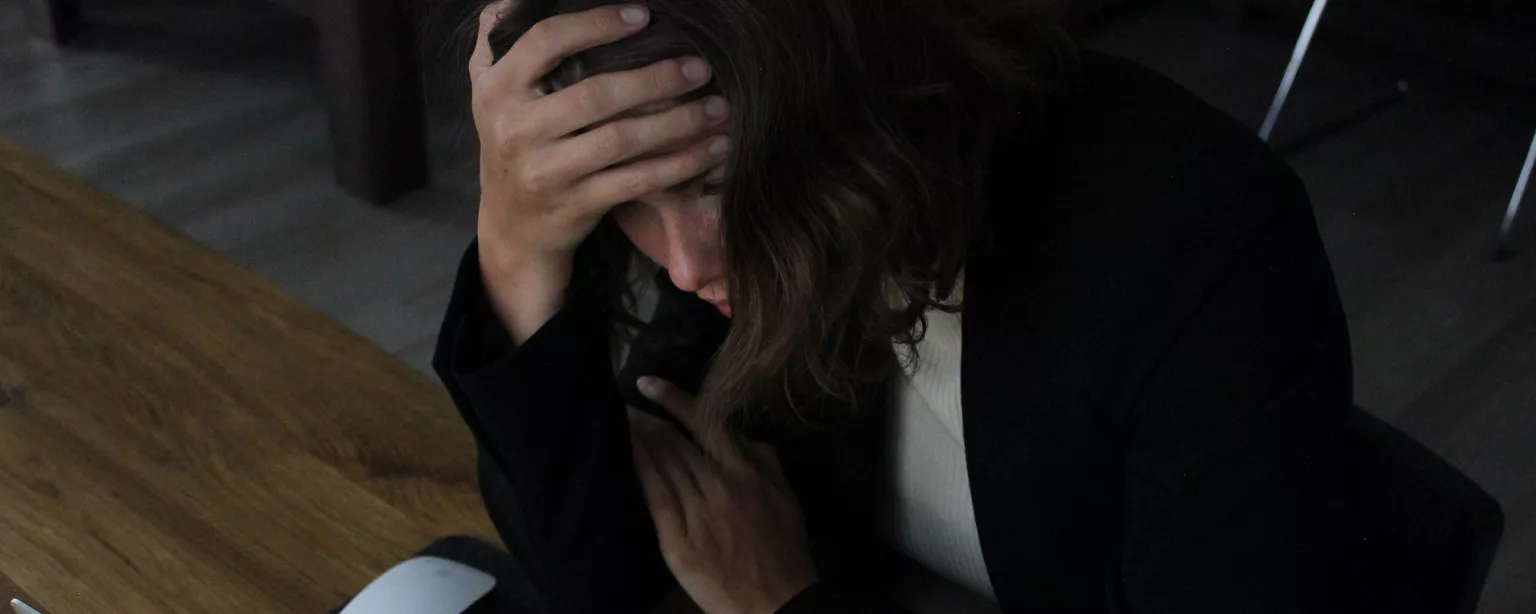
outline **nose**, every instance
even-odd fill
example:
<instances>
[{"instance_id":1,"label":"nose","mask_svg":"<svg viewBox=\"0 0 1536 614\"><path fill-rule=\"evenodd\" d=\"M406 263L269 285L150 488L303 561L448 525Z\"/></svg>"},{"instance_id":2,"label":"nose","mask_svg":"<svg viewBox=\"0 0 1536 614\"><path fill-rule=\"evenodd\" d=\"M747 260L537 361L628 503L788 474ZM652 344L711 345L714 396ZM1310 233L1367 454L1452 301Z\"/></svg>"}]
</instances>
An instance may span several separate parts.
<instances>
[{"instance_id":1,"label":"nose","mask_svg":"<svg viewBox=\"0 0 1536 614\"><path fill-rule=\"evenodd\" d=\"M673 264L668 270L671 281L679 289L686 292L697 292L707 285L707 280L702 271L702 267L697 265L697 261L687 258L675 256Z\"/></svg>"},{"instance_id":2,"label":"nose","mask_svg":"<svg viewBox=\"0 0 1536 614\"><path fill-rule=\"evenodd\" d=\"M668 262L665 263L672 283L679 289L688 292L696 292L724 277L723 254L720 247L718 217L715 213L691 207L689 211L680 211L664 222L666 226Z\"/></svg>"}]
</instances>

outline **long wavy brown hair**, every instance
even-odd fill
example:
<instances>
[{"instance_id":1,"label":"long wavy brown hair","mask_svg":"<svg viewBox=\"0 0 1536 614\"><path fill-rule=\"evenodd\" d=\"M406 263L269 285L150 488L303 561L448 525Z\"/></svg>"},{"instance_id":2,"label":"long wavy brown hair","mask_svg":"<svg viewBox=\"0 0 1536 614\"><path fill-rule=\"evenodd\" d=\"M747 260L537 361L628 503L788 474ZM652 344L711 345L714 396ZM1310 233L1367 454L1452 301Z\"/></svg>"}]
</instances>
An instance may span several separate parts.
<instances>
[{"instance_id":1,"label":"long wavy brown hair","mask_svg":"<svg viewBox=\"0 0 1536 614\"><path fill-rule=\"evenodd\" d=\"M557 91L591 75L631 69L687 54L702 55L715 69L712 83L689 98L720 93L733 104L729 130L735 144L722 189L721 227L734 320L702 384L698 408L721 420L759 414L802 417L832 399L858 407L858 392L893 375L901 367L893 343L914 346L926 329L925 310L959 311L964 299L955 293L971 238L987 202L983 177L995 139L1019 128L1017 119L1070 49L1050 20L1021 0L645 0L653 17L646 31L568 58L546 78L548 91ZM609 220L581 248L576 261L582 282L571 289L619 309L632 249ZM498 59L534 24L548 16L619 3L612 0L521 0L489 36Z\"/></svg>"}]
</instances>

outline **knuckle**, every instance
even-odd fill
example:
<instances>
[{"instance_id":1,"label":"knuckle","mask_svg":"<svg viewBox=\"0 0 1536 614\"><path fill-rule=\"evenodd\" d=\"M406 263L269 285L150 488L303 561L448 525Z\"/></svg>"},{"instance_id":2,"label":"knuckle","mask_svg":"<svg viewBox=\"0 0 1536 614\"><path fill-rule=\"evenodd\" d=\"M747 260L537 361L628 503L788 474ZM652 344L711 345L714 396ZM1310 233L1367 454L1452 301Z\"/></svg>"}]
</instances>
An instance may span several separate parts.
<instances>
[{"instance_id":1,"label":"knuckle","mask_svg":"<svg viewBox=\"0 0 1536 614\"><path fill-rule=\"evenodd\" d=\"M546 19L536 23L527 30L522 37L521 42L525 42L530 52L547 55L554 50L554 46L558 39L556 35L556 24L554 20Z\"/></svg>"},{"instance_id":2,"label":"knuckle","mask_svg":"<svg viewBox=\"0 0 1536 614\"><path fill-rule=\"evenodd\" d=\"M521 112L504 112L497 115L495 130L507 143L514 145L519 145L527 138L526 134L531 127L524 117L528 114Z\"/></svg>"},{"instance_id":3,"label":"knuckle","mask_svg":"<svg viewBox=\"0 0 1536 614\"><path fill-rule=\"evenodd\" d=\"M650 84L656 94L661 95L669 94L679 89L683 81L681 74L681 62L677 60L668 60L655 65L650 72Z\"/></svg>"},{"instance_id":4,"label":"knuckle","mask_svg":"<svg viewBox=\"0 0 1536 614\"><path fill-rule=\"evenodd\" d=\"M648 194L653 191L652 186L656 183L653 172L646 171L633 173L629 175L624 179L623 186L624 192L632 197L636 197Z\"/></svg>"},{"instance_id":5,"label":"knuckle","mask_svg":"<svg viewBox=\"0 0 1536 614\"><path fill-rule=\"evenodd\" d=\"M604 156L612 156L624 153L633 142L635 138L627 131L622 129L615 125L610 125L601 130L596 141L596 146Z\"/></svg>"},{"instance_id":6,"label":"knuckle","mask_svg":"<svg viewBox=\"0 0 1536 614\"><path fill-rule=\"evenodd\" d=\"M609 11L588 11L585 15L584 24L591 32L598 33L605 33L614 30L619 24Z\"/></svg>"},{"instance_id":7,"label":"knuckle","mask_svg":"<svg viewBox=\"0 0 1536 614\"><path fill-rule=\"evenodd\" d=\"M505 161L515 158L515 144L504 138L493 135L487 139L490 158L499 161Z\"/></svg>"},{"instance_id":8,"label":"knuckle","mask_svg":"<svg viewBox=\"0 0 1536 614\"><path fill-rule=\"evenodd\" d=\"M713 120L710 118L705 109L705 104L702 100L691 105L687 115L688 128L694 133L698 133L707 129L713 124Z\"/></svg>"},{"instance_id":9,"label":"knuckle","mask_svg":"<svg viewBox=\"0 0 1536 614\"><path fill-rule=\"evenodd\" d=\"M700 146L694 148L690 153L679 162L679 167L678 172L685 177L691 177L702 173L709 169L713 163L713 156L709 153L706 146Z\"/></svg>"},{"instance_id":10,"label":"knuckle","mask_svg":"<svg viewBox=\"0 0 1536 614\"><path fill-rule=\"evenodd\" d=\"M589 115L600 112L603 104L604 95L598 86L592 80L585 80L574 86L576 90L573 104L580 113Z\"/></svg>"},{"instance_id":11,"label":"knuckle","mask_svg":"<svg viewBox=\"0 0 1536 614\"><path fill-rule=\"evenodd\" d=\"M522 188L531 194L546 194L553 188L554 180L551 172L544 165L528 164L518 166L518 181Z\"/></svg>"},{"instance_id":12,"label":"knuckle","mask_svg":"<svg viewBox=\"0 0 1536 614\"><path fill-rule=\"evenodd\" d=\"M511 160L517 158L521 147L521 140L514 132L508 131L504 125L499 122L492 128L491 137L494 147L494 152L497 157L503 160Z\"/></svg>"}]
</instances>

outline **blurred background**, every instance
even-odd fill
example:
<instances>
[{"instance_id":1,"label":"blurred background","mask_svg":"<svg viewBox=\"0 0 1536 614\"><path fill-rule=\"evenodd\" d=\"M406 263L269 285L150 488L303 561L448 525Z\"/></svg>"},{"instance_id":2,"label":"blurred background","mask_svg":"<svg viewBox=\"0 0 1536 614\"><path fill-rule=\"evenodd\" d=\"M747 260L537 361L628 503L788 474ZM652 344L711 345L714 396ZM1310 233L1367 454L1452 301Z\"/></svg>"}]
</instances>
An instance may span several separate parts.
<instances>
[{"instance_id":1,"label":"blurred background","mask_svg":"<svg viewBox=\"0 0 1536 614\"><path fill-rule=\"evenodd\" d=\"M475 230L475 139L463 109L461 15L426 7L404 14L371 15L354 2L235 0L0 0L0 133L186 233L320 309L409 364L426 371L457 261ZM1493 258L1509 202L1536 129L1536 3L1520 0L1337 0L1329 5L1270 140L1307 182L1352 323L1359 404L1435 450L1494 495L1504 506L1507 527L1478 612L1520 614L1536 611L1536 281L1536 203L1508 226L1503 263ZM1312 3L1308 0L1055 0L1049 3L1084 46L1131 58L1155 68L1258 131L1275 96Z\"/></svg>"}]
</instances>

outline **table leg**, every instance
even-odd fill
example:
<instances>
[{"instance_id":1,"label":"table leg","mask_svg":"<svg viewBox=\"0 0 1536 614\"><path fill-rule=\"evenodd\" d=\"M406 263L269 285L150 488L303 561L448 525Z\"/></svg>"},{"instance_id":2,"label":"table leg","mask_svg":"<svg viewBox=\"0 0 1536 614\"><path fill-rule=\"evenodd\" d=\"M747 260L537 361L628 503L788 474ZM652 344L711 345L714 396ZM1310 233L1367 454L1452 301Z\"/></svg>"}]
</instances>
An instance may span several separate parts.
<instances>
[{"instance_id":1,"label":"table leg","mask_svg":"<svg viewBox=\"0 0 1536 614\"><path fill-rule=\"evenodd\" d=\"M80 9L79 0L22 0L22 5L28 30L35 36L57 44L62 44L67 42L78 34L80 25Z\"/></svg>"},{"instance_id":2,"label":"table leg","mask_svg":"<svg viewBox=\"0 0 1536 614\"><path fill-rule=\"evenodd\" d=\"M323 75L327 90L336 177L344 191L379 205L427 184L429 175L426 147L424 98L420 79L415 14L409 2L398 0L331 0L314 4Z\"/></svg>"}]
</instances>

